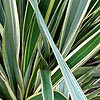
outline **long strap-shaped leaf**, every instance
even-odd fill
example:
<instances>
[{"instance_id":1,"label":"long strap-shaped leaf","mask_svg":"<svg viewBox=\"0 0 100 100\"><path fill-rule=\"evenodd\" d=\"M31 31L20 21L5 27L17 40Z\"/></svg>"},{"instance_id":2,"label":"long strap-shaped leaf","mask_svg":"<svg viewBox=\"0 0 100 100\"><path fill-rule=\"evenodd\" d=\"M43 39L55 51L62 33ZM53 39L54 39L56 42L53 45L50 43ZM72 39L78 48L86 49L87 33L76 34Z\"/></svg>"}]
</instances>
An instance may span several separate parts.
<instances>
[{"instance_id":1,"label":"long strap-shaped leaf","mask_svg":"<svg viewBox=\"0 0 100 100\"><path fill-rule=\"evenodd\" d=\"M19 55L20 45L20 33L19 24L18 15L17 11L16 0L3 0L4 7L5 13L5 24L3 36L3 42L2 46L3 56L5 67L9 78L9 82L11 86L12 90L16 92L16 81L18 86L19 84L19 86L21 90L23 96L24 94L24 90L23 81L21 73L18 62Z\"/></svg>"},{"instance_id":2,"label":"long strap-shaped leaf","mask_svg":"<svg viewBox=\"0 0 100 100\"><path fill-rule=\"evenodd\" d=\"M62 54L64 57L65 58L69 51L70 51L71 47L73 44L75 40L77 35L78 35L78 32L77 32L80 26L86 12L88 8L91 1L92 0L70 0L68 6L68 7L65 18L64 23L62 28L62 32L61 41L60 47ZM74 6L74 10L73 8Z\"/></svg>"},{"instance_id":3,"label":"long strap-shaped leaf","mask_svg":"<svg viewBox=\"0 0 100 100\"><path fill-rule=\"evenodd\" d=\"M41 70L41 74L42 86L42 92L43 100L54 100L54 98L53 95L54 97L52 89L52 85L50 77L50 72L46 70Z\"/></svg>"},{"instance_id":4,"label":"long strap-shaped leaf","mask_svg":"<svg viewBox=\"0 0 100 100\"><path fill-rule=\"evenodd\" d=\"M55 45L53 40L44 21L40 12L38 8L38 5L36 0L30 0L30 2L32 6L35 11L37 18L38 22L41 32L43 32L46 36L50 44L56 58L58 63L60 66L60 68L64 77L65 81L71 96L72 100L87 100L87 99L83 92L74 76L68 66L64 61L64 60L59 51Z\"/></svg>"}]
</instances>

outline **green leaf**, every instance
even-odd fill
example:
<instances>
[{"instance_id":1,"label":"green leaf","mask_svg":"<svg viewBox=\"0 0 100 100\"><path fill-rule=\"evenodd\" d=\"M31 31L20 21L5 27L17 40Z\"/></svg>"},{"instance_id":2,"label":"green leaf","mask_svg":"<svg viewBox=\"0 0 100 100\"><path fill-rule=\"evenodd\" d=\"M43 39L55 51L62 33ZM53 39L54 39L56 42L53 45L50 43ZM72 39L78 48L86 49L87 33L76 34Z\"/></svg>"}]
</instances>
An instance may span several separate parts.
<instances>
[{"instance_id":1,"label":"green leaf","mask_svg":"<svg viewBox=\"0 0 100 100\"><path fill-rule=\"evenodd\" d=\"M65 58L66 56L69 52L75 40L77 35L78 35L79 28L81 24L82 20L84 17L89 5L91 1L92 0L83 0L79 1L81 0L73 1L75 0L70 0L68 4L68 7L65 18L62 30L62 34L61 38L60 49L62 53L62 54ZM74 6L74 10L73 8Z\"/></svg>"},{"instance_id":2,"label":"green leaf","mask_svg":"<svg viewBox=\"0 0 100 100\"><path fill-rule=\"evenodd\" d=\"M82 74L83 75L90 70L93 69L93 66L88 66L90 67L86 66L82 66L84 67L81 67L73 74L77 77L75 78L79 78Z\"/></svg>"},{"instance_id":3,"label":"green leaf","mask_svg":"<svg viewBox=\"0 0 100 100\"><path fill-rule=\"evenodd\" d=\"M27 1L26 7L24 20L23 27L22 39L23 39L22 41L23 43L24 46L27 39L28 32L30 28L32 21L34 13L34 12L29 2Z\"/></svg>"},{"instance_id":4,"label":"green leaf","mask_svg":"<svg viewBox=\"0 0 100 100\"><path fill-rule=\"evenodd\" d=\"M54 91L54 100L67 100L67 98L62 94L60 92ZM42 92L38 93L27 98L26 100L43 100L42 97L42 93L40 93Z\"/></svg>"},{"instance_id":5,"label":"green leaf","mask_svg":"<svg viewBox=\"0 0 100 100\"><path fill-rule=\"evenodd\" d=\"M17 86L17 99L19 100L23 100L23 98L21 90L18 84Z\"/></svg>"},{"instance_id":6,"label":"green leaf","mask_svg":"<svg viewBox=\"0 0 100 100\"><path fill-rule=\"evenodd\" d=\"M73 53L70 54L71 55L72 54L72 56L69 60L68 58L68 63L70 67L71 65L71 67L74 66L73 69L74 70L78 68L78 66L80 66L86 63L93 55L99 51L100 42L99 38L100 40L100 30L97 31L91 36L80 45L73 51ZM67 60L66 58L69 56L67 56L65 59ZM74 56L73 54L74 53L75 53ZM72 60L73 58L73 62Z\"/></svg>"},{"instance_id":7,"label":"green leaf","mask_svg":"<svg viewBox=\"0 0 100 100\"><path fill-rule=\"evenodd\" d=\"M26 100L43 100L42 97L42 93L41 92L36 94L35 94L27 98Z\"/></svg>"},{"instance_id":8,"label":"green leaf","mask_svg":"<svg viewBox=\"0 0 100 100\"><path fill-rule=\"evenodd\" d=\"M45 35L46 35L47 38L49 42L55 56L59 65L60 65L60 68L63 75L68 89L70 93L72 99L75 100L82 100L80 99L84 100L88 100L87 99L79 85L71 71L68 66L65 62L56 46L55 45L53 41L49 31L48 30L47 26L46 26L41 14L38 8L38 6L37 1L30 0L30 2L36 14L37 19L41 32Z\"/></svg>"},{"instance_id":9,"label":"green leaf","mask_svg":"<svg viewBox=\"0 0 100 100\"><path fill-rule=\"evenodd\" d=\"M1 64L0 65L0 70L6 78L7 78L6 74Z\"/></svg>"},{"instance_id":10,"label":"green leaf","mask_svg":"<svg viewBox=\"0 0 100 100\"><path fill-rule=\"evenodd\" d=\"M37 22L35 16L32 22L32 25L29 27L31 27L28 33L28 35L25 48L24 60L23 73L25 75L28 68L29 64L31 61L32 58L33 60L34 53L36 49L37 44L39 36L39 32L40 32L38 28ZM29 67L32 68L32 66ZM30 72L29 71L29 73L30 73Z\"/></svg>"},{"instance_id":11,"label":"green leaf","mask_svg":"<svg viewBox=\"0 0 100 100\"><path fill-rule=\"evenodd\" d=\"M55 91L54 92L54 100L68 100L61 92Z\"/></svg>"},{"instance_id":12,"label":"green leaf","mask_svg":"<svg viewBox=\"0 0 100 100\"><path fill-rule=\"evenodd\" d=\"M20 34L19 23L17 10L16 1L14 0L3 0L5 15L5 25L3 34L3 38L2 36L3 40L2 46L3 58L4 62L6 71L9 78L9 82L11 86L11 87L15 94L17 93L15 93L16 89L16 81L19 86L21 90L23 97L24 95L24 89L22 76L19 66L18 62L20 61L18 61L19 57L20 43Z\"/></svg>"},{"instance_id":13,"label":"green leaf","mask_svg":"<svg viewBox=\"0 0 100 100\"><path fill-rule=\"evenodd\" d=\"M90 100L96 96L96 94L97 96L100 91L100 88L97 89L91 93L87 95L87 98Z\"/></svg>"},{"instance_id":14,"label":"green leaf","mask_svg":"<svg viewBox=\"0 0 100 100\"><path fill-rule=\"evenodd\" d=\"M96 9L100 7L99 4L100 4L99 0L93 1L95 0L91 0L90 6L88 10L89 10L87 15L88 17L90 13L90 16L92 12Z\"/></svg>"},{"instance_id":15,"label":"green leaf","mask_svg":"<svg viewBox=\"0 0 100 100\"><path fill-rule=\"evenodd\" d=\"M27 0L16 0L17 5L18 9L19 20L20 28L20 32L21 30L20 36L22 37L23 24L24 20L24 15L25 11L26 7L25 9L27 2Z\"/></svg>"},{"instance_id":16,"label":"green leaf","mask_svg":"<svg viewBox=\"0 0 100 100\"><path fill-rule=\"evenodd\" d=\"M100 99L100 95L97 95L90 100L96 100Z\"/></svg>"},{"instance_id":17,"label":"green leaf","mask_svg":"<svg viewBox=\"0 0 100 100\"><path fill-rule=\"evenodd\" d=\"M9 84L8 83L7 79L5 77L1 71L0 72L0 89L5 97L6 99L13 100L17 100L14 93L13 92Z\"/></svg>"},{"instance_id":18,"label":"green leaf","mask_svg":"<svg viewBox=\"0 0 100 100\"><path fill-rule=\"evenodd\" d=\"M100 14L100 9L97 9L93 12L93 14L90 16L90 18L88 18L87 20L85 20L86 17L84 18L85 21L83 21L84 24L82 26L80 30L79 35L77 36L77 40L80 40L82 42L80 39L80 38L82 38L82 36L85 36L89 34L85 34L90 31L92 28L95 28L96 25L98 25L97 27L100 26L98 25L100 21L98 17L99 17ZM96 20L97 20L97 21ZM95 22L96 21L96 22ZM76 44L75 45L76 45Z\"/></svg>"},{"instance_id":19,"label":"green leaf","mask_svg":"<svg viewBox=\"0 0 100 100\"><path fill-rule=\"evenodd\" d=\"M52 85L50 77L50 72L46 70L39 70L41 71L41 75L42 87L42 92L43 100L54 100L53 90L52 89Z\"/></svg>"},{"instance_id":20,"label":"green leaf","mask_svg":"<svg viewBox=\"0 0 100 100\"><path fill-rule=\"evenodd\" d=\"M34 93L35 93L37 88L38 88L41 82L41 79L40 70L38 70L36 80L34 88Z\"/></svg>"},{"instance_id":21,"label":"green leaf","mask_svg":"<svg viewBox=\"0 0 100 100\"><path fill-rule=\"evenodd\" d=\"M90 70L88 71L77 79L78 83L81 85L90 81L93 77L94 71L99 69L100 67L100 65L99 65L97 66L96 66Z\"/></svg>"},{"instance_id":22,"label":"green leaf","mask_svg":"<svg viewBox=\"0 0 100 100\"><path fill-rule=\"evenodd\" d=\"M34 86L35 86L35 82L37 74L38 68L39 70L39 65L38 65L40 60L39 56L39 52L38 54L37 52L35 60L32 71L32 74L28 83L28 86L27 86L25 98L27 98L28 94L29 96L30 94L31 93ZM33 84L33 82L34 82L34 83Z\"/></svg>"},{"instance_id":23,"label":"green leaf","mask_svg":"<svg viewBox=\"0 0 100 100\"><path fill-rule=\"evenodd\" d=\"M60 1L54 13L52 18L51 19L49 24L48 27L51 32L52 37L54 38L55 35L58 28L58 27L63 15L64 15L64 13L67 3L67 1L63 1L63 3L60 2L62 1Z\"/></svg>"},{"instance_id":24,"label":"green leaf","mask_svg":"<svg viewBox=\"0 0 100 100\"><path fill-rule=\"evenodd\" d=\"M5 21L3 9L2 5L1 0L0 1L0 22L2 25L3 27L4 25L4 19Z\"/></svg>"},{"instance_id":25,"label":"green leaf","mask_svg":"<svg viewBox=\"0 0 100 100\"><path fill-rule=\"evenodd\" d=\"M81 43L84 42L85 40L88 39L89 37L92 36L92 35L99 30L100 27L100 24L98 24L91 30L86 34L82 37L82 35L81 35L82 33L80 35L79 37L80 39L77 40L80 40L72 48L72 50L75 49L78 45L80 45ZM85 32L82 32L85 33ZM85 30L87 30L85 29ZM90 23L91 24L91 23ZM82 38L81 37L82 37Z\"/></svg>"},{"instance_id":26,"label":"green leaf","mask_svg":"<svg viewBox=\"0 0 100 100\"><path fill-rule=\"evenodd\" d=\"M45 22L48 22L52 9L54 5L55 0L50 0L50 1L47 12L46 13Z\"/></svg>"},{"instance_id":27,"label":"green leaf","mask_svg":"<svg viewBox=\"0 0 100 100\"><path fill-rule=\"evenodd\" d=\"M38 43L38 51L40 59L40 63L41 67L39 68L43 69L47 69L48 65L47 61L45 60L41 52L42 50L42 46L43 46L41 42L39 45Z\"/></svg>"}]
</instances>

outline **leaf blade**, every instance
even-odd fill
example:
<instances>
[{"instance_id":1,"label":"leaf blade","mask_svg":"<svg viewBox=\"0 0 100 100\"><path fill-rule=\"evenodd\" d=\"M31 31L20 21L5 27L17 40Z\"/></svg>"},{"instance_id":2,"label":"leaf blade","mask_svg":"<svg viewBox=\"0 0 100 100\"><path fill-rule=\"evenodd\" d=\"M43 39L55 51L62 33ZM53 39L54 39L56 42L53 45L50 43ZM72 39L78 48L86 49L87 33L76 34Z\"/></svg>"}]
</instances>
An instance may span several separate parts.
<instances>
[{"instance_id":1,"label":"leaf blade","mask_svg":"<svg viewBox=\"0 0 100 100\"><path fill-rule=\"evenodd\" d=\"M42 92L43 100L54 100L53 94L52 85L50 77L50 72L46 70L39 70L41 71L41 75L42 87Z\"/></svg>"},{"instance_id":2,"label":"leaf blade","mask_svg":"<svg viewBox=\"0 0 100 100\"><path fill-rule=\"evenodd\" d=\"M16 91L16 83L17 81L17 85L18 83L22 92L23 97L24 95L24 89L22 75L20 70L18 61L19 57L20 43L20 33L19 22L17 10L16 1L14 0L7 0L9 1L3 0L4 7L5 11L5 21L6 19L3 35L3 41L2 46L3 58L5 66L6 71L9 77L10 82L9 80L9 82L12 87L14 92Z\"/></svg>"}]
</instances>

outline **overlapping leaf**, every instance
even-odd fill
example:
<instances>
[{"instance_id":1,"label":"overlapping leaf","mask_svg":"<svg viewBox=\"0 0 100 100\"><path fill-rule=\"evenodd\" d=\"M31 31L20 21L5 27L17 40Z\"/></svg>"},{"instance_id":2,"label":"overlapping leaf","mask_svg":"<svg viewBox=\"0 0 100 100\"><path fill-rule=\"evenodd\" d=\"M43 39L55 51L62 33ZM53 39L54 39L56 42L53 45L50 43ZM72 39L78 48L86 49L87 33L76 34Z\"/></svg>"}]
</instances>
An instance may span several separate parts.
<instances>
[{"instance_id":1,"label":"overlapping leaf","mask_svg":"<svg viewBox=\"0 0 100 100\"><path fill-rule=\"evenodd\" d=\"M21 73L19 66L18 60L19 58L20 42L20 32L19 23L17 10L16 1L14 0L7 0L9 1L3 0L4 7L5 11L5 20L6 20L4 28L3 37L3 46L2 44L3 58L4 62L6 71L9 78L9 82L11 86L11 87L15 94L16 94L16 85L19 85L20 88L22 93L22 96L24 96L24 90L23 81Z\"/></svg>"}]
</instances>

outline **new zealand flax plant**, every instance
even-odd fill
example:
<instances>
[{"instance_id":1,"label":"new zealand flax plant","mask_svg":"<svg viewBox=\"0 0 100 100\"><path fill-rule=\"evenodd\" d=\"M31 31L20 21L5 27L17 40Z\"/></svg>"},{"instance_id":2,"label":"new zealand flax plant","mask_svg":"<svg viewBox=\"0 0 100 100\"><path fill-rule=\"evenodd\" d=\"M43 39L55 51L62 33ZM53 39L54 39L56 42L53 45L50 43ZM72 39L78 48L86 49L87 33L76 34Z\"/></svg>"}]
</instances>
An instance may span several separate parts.
<instances>
[{"instance_id":1,"label":"new zealand flax plant","mask_svg":"<svg viewBox=\"0 0 100 100\"><path fill-rule=\"evenodd\" d=\"M100 98L100 1L98 0L0 0L0 99L3 100L99 100Z\"/></svg>"}]
</instances>

